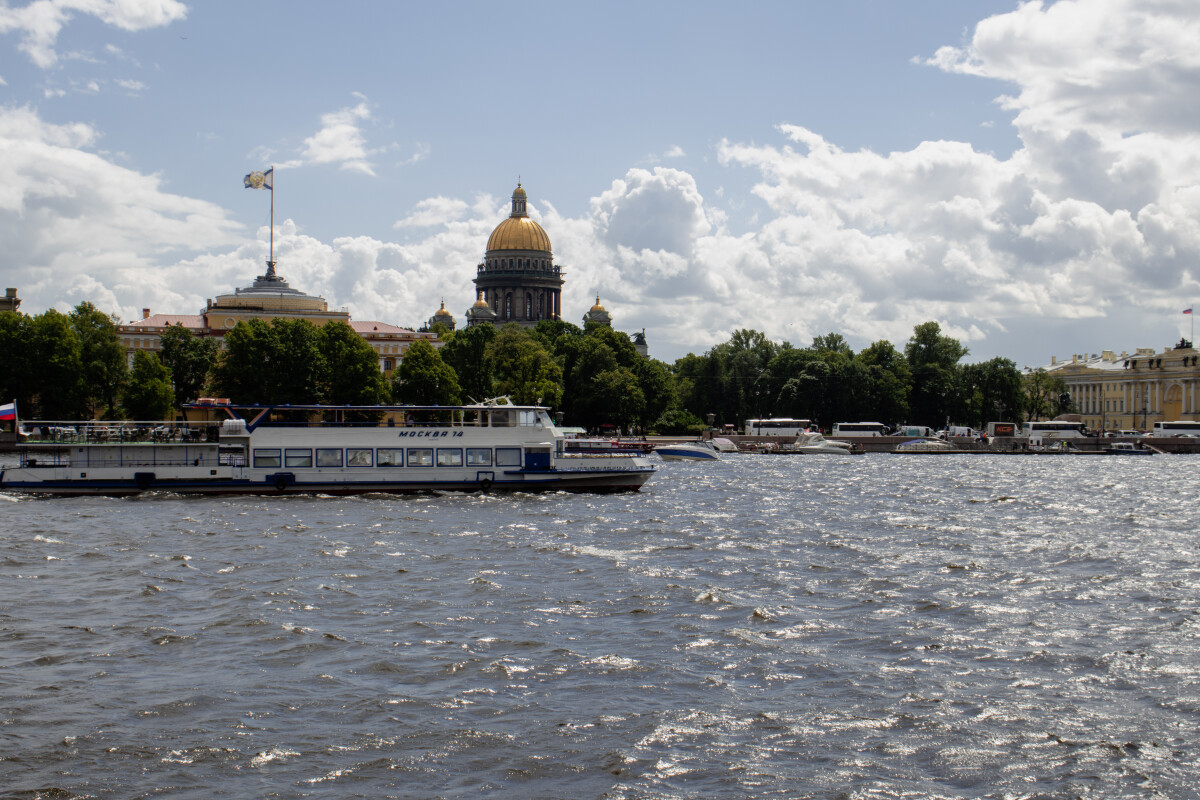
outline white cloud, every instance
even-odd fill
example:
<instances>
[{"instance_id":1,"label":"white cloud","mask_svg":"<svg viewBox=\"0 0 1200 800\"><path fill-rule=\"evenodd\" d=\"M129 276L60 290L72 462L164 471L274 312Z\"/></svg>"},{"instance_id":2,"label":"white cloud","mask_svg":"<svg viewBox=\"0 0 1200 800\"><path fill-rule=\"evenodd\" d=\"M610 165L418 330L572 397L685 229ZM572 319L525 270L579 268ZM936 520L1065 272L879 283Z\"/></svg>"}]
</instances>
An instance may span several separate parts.
<instances>
[{"instance_id":1,"label":"white cloud","mask_svg":"<svg viewBox=\"0 0 1200 800\"><path fill-rule=\"evenodd\" d=\"M321 115L321 130L305 140L301 163L316 164L338 163L343 170L357 171L370 176L375 176L374 169L368 158L375 153L367 148L365 139L359 123L372 119L370 107L365 99L357 105Z\"/></svg>"},{"instance_id":2,"label":"white cloud","mask_svg":"<svg viewBox=\"0 0 1200 800\"><path fill-rule=\"evenodd\" d=\"M1002 106L1010 112L1023 146L1004 159L955 141L929 141L899 152L849 151L800 124L782 124L766 143L720 142L716 153L719 166L753 175L755 205L731 233L725 216L745 201L720 187L706 191L684 170L632 168L592 197L587 213L567 218L530 185L530 214L546 228L566 277L563 316L576 323L599 294L622 330L648 329L653 353L673 357L724 341L735 328L752 327L802 346L829 330L845 333L857 347L883 337L902 345L917 323L935 319L974 350L1005 354L1026 345L1046 354L1071 345L1047 340L1045 331L1059 321L1123 320L1157 311L1177 312L1200 296L1200 125L1189 99L1200 90L1199 57L1182 42L1196 40L1200 9L1175 2L1065 1L1030 4L980 23L966 46L939 50L927 63L959 74L1000 79L1012 84ZM119 168L95 153L97 132L87 125L50 125L29 109L0 109L0 234L9 245L0 262L32 309L85 297L133 312L144 305L185 313L202 306L204 297L246 284L264 268L268 230L248 242L220 207L161 192L158 179ZM459 318L475 298L471 283L489 233L508 213L507 199L483 193L471 199L437 196L422 201L394 225L401 243L353 234L322 243L286 221L275 230L279 270L293 285L349 308L357 318L416 325L430 316L443 296ZM324 115L297 164L329 163L374 175L364 127L373 118L370 103L360 96L355 105ZM1079 342L1077 348L1146 346L1134 329L1096 329L1114 340Z\"/></svg>"},{"instance_id":3,"label":"white cloud","mask_svg":"<svg viewBox=\"0 0 1200 800\"><path fill-rule=\"evenodd\" d=\"M128 31L134 31L163 26L186 17L187 7L178 0L36 0L21 8L10 8L6 5L0 5L0 33L20 32L21 38L19 49L28 55L34 64L44 69L54 66L59 57L54 49L59 33L77 14L92 15L104 23Z\"/></svg>"},{"instance_id":4,"label":"white cloud","mask_svg":"<svg viewBox=\"0 0 1200 800\"><path fill-rule=\"evenodd\" d=\"M163 192L158 176L146 176L116 165L92 151L98 139L95 130L85 124L53 125L28 108L0 108L0 183L0 236L6 244L0 255L0 272L20 288L32 309L91 298L96 286L107 287L108 293L96 292L94 300L136 304L144 289L167 282L168 268L181 254L229 246L239 241L238 228L223 209L205 202Z\"/></svg>"}]
</instances>

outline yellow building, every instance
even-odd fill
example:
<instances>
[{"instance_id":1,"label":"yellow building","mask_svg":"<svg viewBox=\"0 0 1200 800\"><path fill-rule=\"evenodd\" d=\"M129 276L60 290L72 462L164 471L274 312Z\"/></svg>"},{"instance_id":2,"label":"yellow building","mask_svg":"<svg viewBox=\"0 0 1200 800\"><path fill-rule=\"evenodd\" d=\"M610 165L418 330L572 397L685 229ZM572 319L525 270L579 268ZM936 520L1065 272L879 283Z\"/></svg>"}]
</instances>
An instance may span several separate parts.
<instances>
[{"instance_id":1,"label":"yellow building","mask_svg":"<svg viewBox=\"0 0 1200 800\"><path fill-rule=\"evenodd\" d=\"M1150 430L1156 421L1200 420L1200 353L1184 340L1179 345L1157 352L1151 348L1139 348L1134 353L1122 352L1118 357L1112 350L1096 354L1073 355L1070 360L1058 361L1056 357L1044 369L1050 374L1062 379L1076 409L1088 427L1097 430Z\"/></svg>"},{"instance_id":2,"label":"yellow building","mask_svg":"<svg viewBox=\"0 0 1200 800\"><path fill-rule=\"evenodd\" d=\"M381 371L389 378L411 344L419 339L427 340L436 347L440 345L435 334L415 331L378 321L355 321L346 310L330 310L326 300L318 296L311 296L290 287L284 279L275 274L274 265L269 265L267 274L256 278L250 287L237 289L231 294L220 295L196 315L168 314L152 314L149 308L143 309L143 318L117 327L130 366L138 349L156 352L161 349L160 336L170 325L182 325L195 335L222 337L238 323L255 319L270 320L274 318L304 319L319 327L330 321L346 322L377 351Z\"/></svg>"}]
</instances>

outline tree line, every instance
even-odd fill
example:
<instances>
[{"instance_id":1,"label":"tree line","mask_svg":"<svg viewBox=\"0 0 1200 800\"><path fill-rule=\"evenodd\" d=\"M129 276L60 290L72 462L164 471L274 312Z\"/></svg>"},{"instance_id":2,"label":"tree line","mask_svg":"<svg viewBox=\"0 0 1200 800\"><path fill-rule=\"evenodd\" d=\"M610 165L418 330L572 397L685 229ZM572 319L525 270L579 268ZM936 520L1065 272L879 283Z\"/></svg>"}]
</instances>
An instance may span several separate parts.
<instances>
[{"instance_id":1,"label":"tree line","mask_svg":"<svg viewBox=\"0 0 1200 800\"><path fill-rule=\"evenodd\" d=\"M438 328L440 349L423 339L411 344L389 382L380 371L376 351L346 323L332 322L319 327L295 318L239 322L224 338L198 337L177 324L162 334L160 351L138 350L129 366L117 332L117 321L85 301L66 315L52 309L35 316L0 311L0 400L17 399L23 418L54 419L114 418L163 419L202 395L226 397L239 404L322 404L367 406L391 403L453 405L507 394L517 403L537 403L562 413L564 424L599 430L611 428L663 433L695 432L712 422L740 426L749 418L778 416L808 419L827 427L838 421L868 420L940 427L948 422L982 428L990 420L1018 421L1062 412L1062 381L1039 371L1023 377L1011 360L999 358L976 364L961 364L969 350L931 321L917 325L902 351L883 339L855 353L839 333L818 336L808 348L773 342L757 330L740 330L702 355L689 354L671 364L640 355L627 335L595 322L582 327L560 320L543 320L535 327L481 325L453 331Z\"/></svg>"}]
</instances>

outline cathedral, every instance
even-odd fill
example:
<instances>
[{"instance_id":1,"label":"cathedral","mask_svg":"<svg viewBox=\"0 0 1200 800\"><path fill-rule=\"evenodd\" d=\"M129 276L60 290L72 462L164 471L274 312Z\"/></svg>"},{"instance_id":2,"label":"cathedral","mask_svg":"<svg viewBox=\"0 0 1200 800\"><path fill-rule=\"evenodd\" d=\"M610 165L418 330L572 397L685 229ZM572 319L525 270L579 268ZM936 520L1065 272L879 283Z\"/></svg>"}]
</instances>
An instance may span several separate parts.
<instances>
[{"instance_id":1,"label":"cathedral","mask_svg":"<svg viewBox=\"0 0 1200 800\"><path fill-rule=\"evenodd\" d=\"M527 192L519 183L512 196L511 214L494 228L488 240L483 260L478 266L474 281L477 299L466 315L468 326L515 323L532 329L541 320L562 318L561 296L565 270L555 263L550 240L545 230L527 214ZM597 297L595 305L581 318L584 324L592 322L612 327L612 318ZM443 300L442 307L428 320L427 330L439 325L454 331L456 320L446 309ZM632 336L636 349L645 356L648 350L644 331Z\"/></svg>"},{"instance_id":2,"label":"cathedral","mask_svg":"<svg viewBox=\"0 0 1200 800\"><path fill-rule=\"evenodd\" d=\"M468 312L468 325L488 323L503 324L514 322L531 328L542 319L561 319L561 291L564 281L562 268L555 264L550 240L544 229L527 215L527 193L519 183L512 196L512 213L494 229L489 238L483 261L477 267L475 282L478 300Z\"/></svg>"}]
</instances>

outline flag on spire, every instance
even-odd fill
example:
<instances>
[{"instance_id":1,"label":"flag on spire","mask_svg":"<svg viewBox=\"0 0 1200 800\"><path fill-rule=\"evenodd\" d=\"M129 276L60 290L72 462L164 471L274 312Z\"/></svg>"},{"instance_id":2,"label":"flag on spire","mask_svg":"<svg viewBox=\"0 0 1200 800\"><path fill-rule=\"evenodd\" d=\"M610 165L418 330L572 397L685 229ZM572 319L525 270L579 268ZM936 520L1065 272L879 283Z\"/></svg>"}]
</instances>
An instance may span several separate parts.
<instances>
[{"instance_id":1,"label":"flag on spire","mask_svg":"<svg viewBox=\"0 0 1200 800\"><path fill-rule=\"evenodd\" d=\"M1181 312L1186 315L1190 315L1193 313L1193 309L1190 307L1186 309Z\"/></svg>"},{"instance_id":2,"label":"flag on spire","mask_svg":"<svg viewBox=\"0 0 1200 800\"><path fill-rule=\"evenodd\" d=\"M258 171L251 172L244 177L244 187L247 188L273 190L273 167L264 172Z\"/></svg>"},{"instance_id":3,"label":"flag on spire","mask_svg":"<svg viewBox=\"0 0 1200 800\"><path fill-rule=\"evenodd\" d=\"M16 400L6 404L0 405L0 421L15 420L17 416Z\"/></svg>"}]
</instances>

